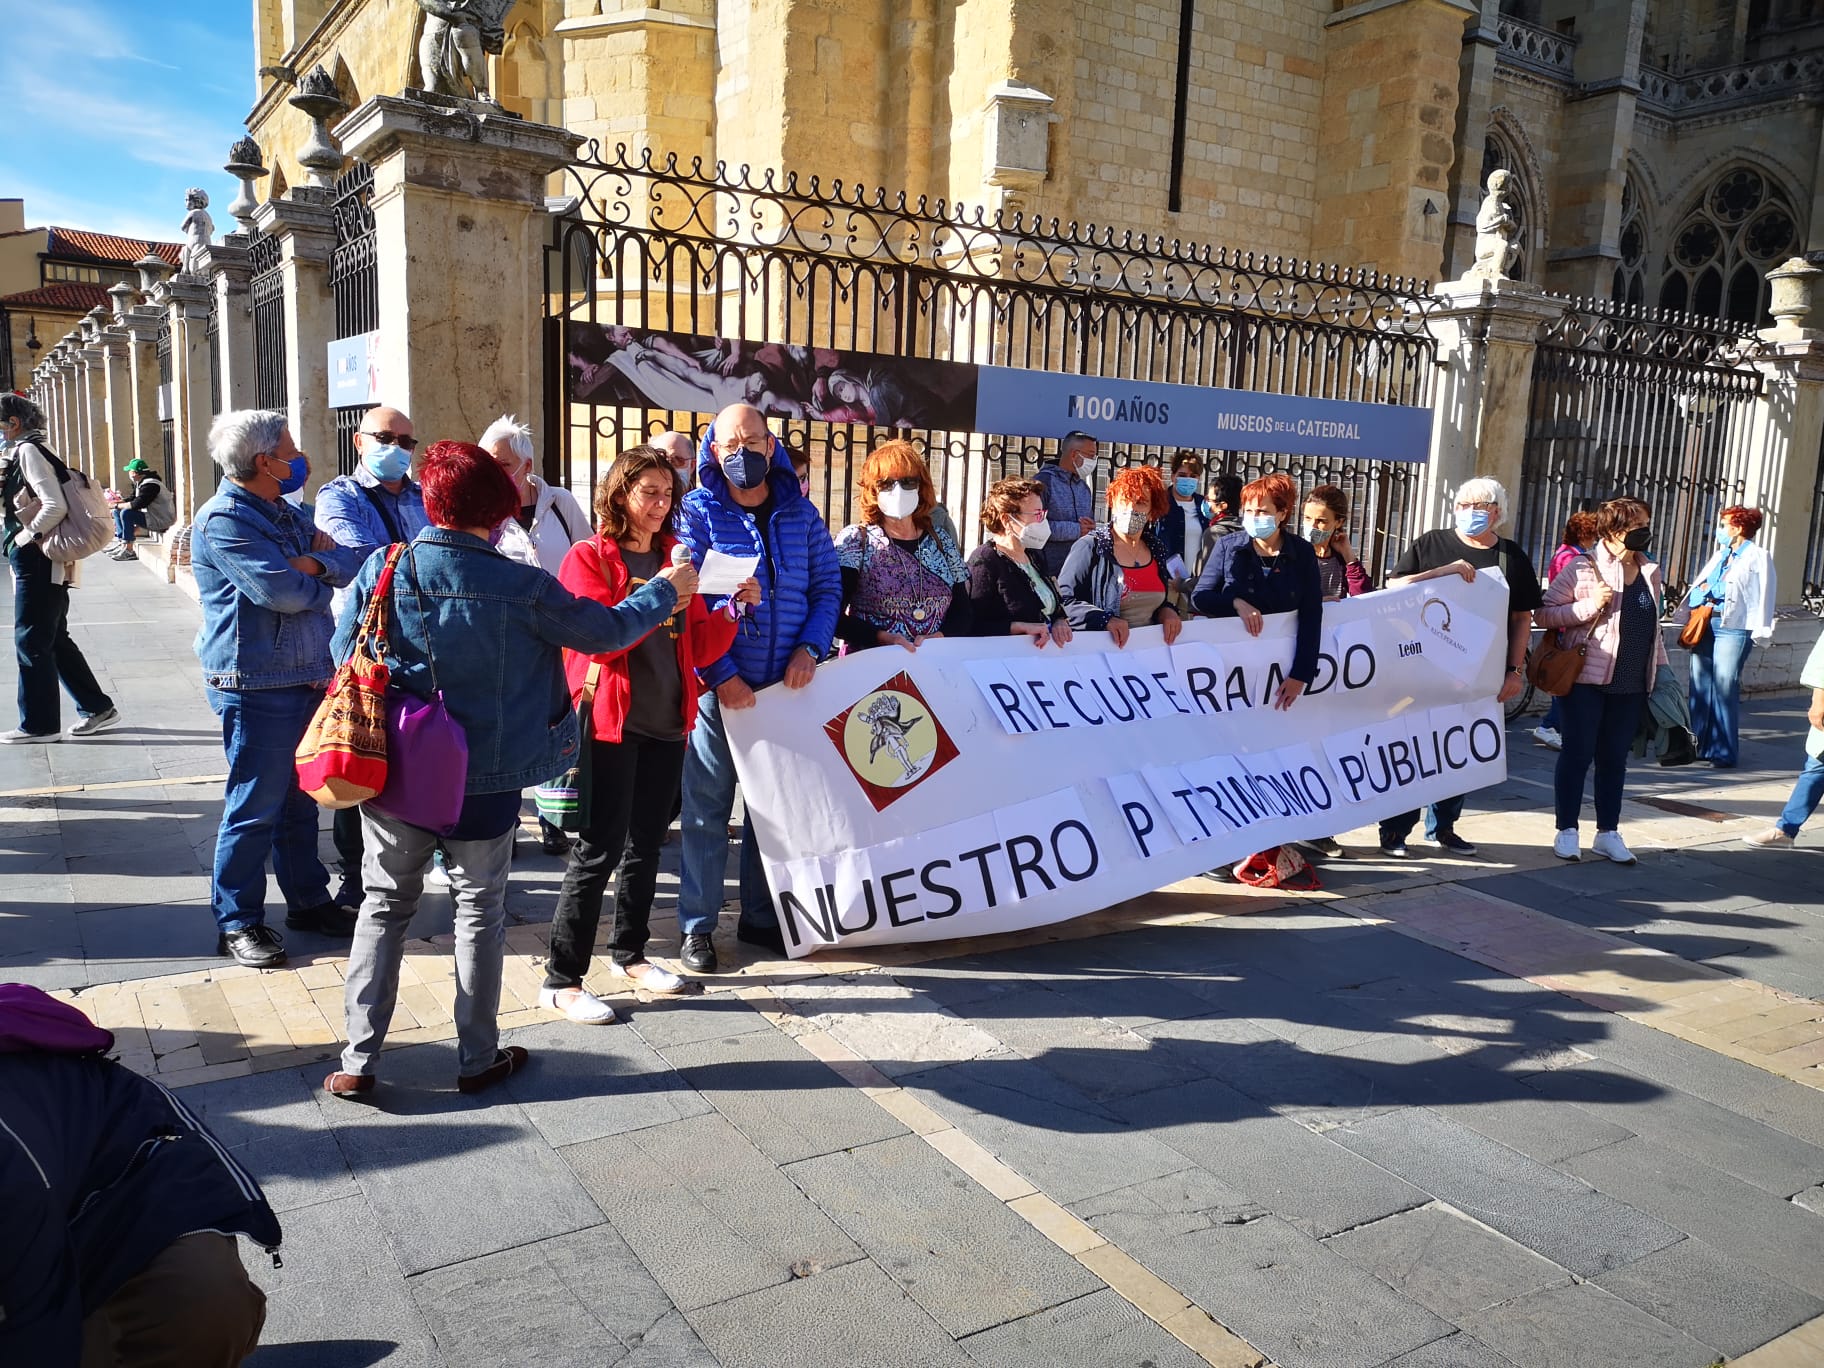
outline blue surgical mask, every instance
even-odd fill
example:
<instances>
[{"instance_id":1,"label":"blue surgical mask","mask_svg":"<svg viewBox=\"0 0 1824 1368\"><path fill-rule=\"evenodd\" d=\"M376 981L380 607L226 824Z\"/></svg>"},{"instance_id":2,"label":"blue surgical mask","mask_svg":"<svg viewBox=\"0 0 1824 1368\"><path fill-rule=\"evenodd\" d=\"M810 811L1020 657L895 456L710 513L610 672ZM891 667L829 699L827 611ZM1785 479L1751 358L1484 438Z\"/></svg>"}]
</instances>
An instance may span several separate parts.
<instances>
[{"instance_id":1,"label":"blue surgical mask","mask_svg":"<svg viewBox=\"0 0 1824 1368\"><path fill-rule=\"evenodd\" d=\"M762 454L743 447L722 458L721 467L724 474L731 484L742 489L755 489L765 482L771 460L770 453Z\"/></svg>"},{"instance_id":2,"label":"blue surgical mask","mask_svg":"<svg viewBox=\"0 0 1824 1368\"><path fill-rule=\"evenodd\" d=\"M1727 548L1733 544L1734 534L1728 527L1720 525L1715 530L1715 538L1720 547Z\"/></svg>"},{"instance_id":3,"label":"blue surgical mask","mask_svg":"<svg viewBox=\"0 0 1824 1368\"><path fill-rule=\"evenodd\" d=\"M411 456L395 443L369 445L363 457L364 463L369 472L379 481L388 482L403 479L410 473Z\"/></svg>"},{"instance_id":4,"label":"blue surgical mask","mask_svg":"<svg viewBox=\"0 0 1824 1368\"><path fill-rule=\"evenodd\" d=\"M1250 536L1258 540L1268 540L1280 527L1278 519L1272 514L1261 514L1245 514L1242 519L1243 526Z\"/></svg>"},{"instance_id":5,"label":"blue surgical mask","mask_svg":"<svg viewBox=\"0 0 1824 1368\"><path fill-rule=\"evenodd\" d=\"M292 459L289 464L290 474L279 482L279 491L282 496L301 490L309 477L309 457L301 455Z\"/></svg>"},{"instance_id":6,"label":"blue surgical mask","mask_svg":"<svg viewBox=\"0 0 1824 1368\"><path fill-rule=\"evenodd\" d=\"M1458 509L1455 513L1455 527L1458 532L1468 536L1481 535L1488 530L1491 520L1491 514L1489 510L1477 508L1475 509Z\"/></svg>"},{"instance_id":7,"label":"blue surgical mask","mask_svg":"<svg viewBox=\"0 0 1824 1368\"><path fill-rule=\"evenodd\" d=\"M1174 479L1174 488L1178 498L1189 499L1195 497L1198 491L1198 480L1194 477L1181 476Z\"/></svg>"}]
</instances>

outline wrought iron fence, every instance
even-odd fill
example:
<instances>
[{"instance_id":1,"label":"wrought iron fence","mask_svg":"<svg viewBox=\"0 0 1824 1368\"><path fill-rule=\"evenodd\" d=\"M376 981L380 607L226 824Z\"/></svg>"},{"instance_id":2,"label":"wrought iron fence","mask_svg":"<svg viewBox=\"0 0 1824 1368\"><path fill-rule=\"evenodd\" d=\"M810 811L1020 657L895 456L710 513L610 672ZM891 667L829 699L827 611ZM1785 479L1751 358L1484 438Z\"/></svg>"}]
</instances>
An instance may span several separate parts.
<instances>
[{"instance_id":1,"label":"wrought iron fence","mask_svg":"<svg viewBox=\"0 0 1824 1368\"><path fill-rule=\"evenodd\" d=\"M705 414L569 400L572 333L583 323L1118 378L1429 406L1434 383L1435 345L1425 321L1435 304L1421 282L1087 226L1002 218L845 185L631 155L624 146L606 159L593 143L567 171L573 202L558 218L547 251L546 465L549 475L586 491L617 451L668 428L699 434ZM783 441L810 457L813 497L833 526L851 520L854 475L868 451L888 437L907 435L924 450L940 495L971 545L982 494L993 480L1035 468L1052 444L1018 437L945 430L908 431L806 418L776 423ZM1351 494L1350 534L1377 575L1412 535L1419 466L1389 462L1266 455L1227 448L1213 434L1198 450L1210 475L1284 469L1305 485L1337 482ZM1172 448L1117 444L1113 465L1170 463Z\"/></svg>"},{"instance_id":2,"label":"wrought iron fence","mask_svg":"<svg viewBox=\"0 0 1824 1368\"><path fill-rule=\"evenodd\" d=\"M335 337L340 340L376 330L379 320L375 223L371 202L374 181L372 167L356 159L337 182L332 210L335 238L330 267L330 281L335 313ZM367 404L335 408L338 474L352 474L359 459L352 442Z\"/></svg>"},{"instance_id":3,"label":"wrought iron fence","mask_svg":"<svg viewBox=\"0 0 1824 1368\"><path fill-rule=\"evenodd\" d=\"M162 476L167 480L175 480L175 446L173 405L177 402L173 387L172 331L168 311L161 318L154 337L160 391L159 403L164 412L159 421L163 462Z\"/></svg>"},{"instance_id":4,"label":"wrought iron fence","mask_svg":"<svg viewBox=\"0 0 1824 1368\"><path fill-rule=\"evenodd\" d=\"M223 387L220 330L220 299L213 301L208 314L205 328L210 376L210 411L213 416L223 411Z\"/></svg>"},{"instance_id":5,"label":"wrought iron fence","mask_svg":"<svg viewBox=\"0 0 1824 1368\"><path fill-rule=\"evenodd\" d=\"M1656 557L1671 593L1687 585L1710 551L1710 531L1719 510L1746 498L1752 405L1761 390L1761 378L1745 361L1757 345L1752 326L1595 300L1582 300L1542 330L1535 357L1528 431L1522 463L1522 489L1512 492L1518 506L1517 539L1540 566L1550 556L1571 513L1623 495L1643 499L1654 511Z\"/></svg>"},{"instance_id":6,"label":"wrought iron fence","mask_svg":"<svg viewBox=\"0 0 1824 1368\"><path fill-rule=\"evenodd\" d=\"M275 234L263 233L254 236L249 248L250 294L255 372L255 398L258 408L284 409L289 407L289 387L285 319L285 287L280 238Z\"/></svg>"}]
</instances>

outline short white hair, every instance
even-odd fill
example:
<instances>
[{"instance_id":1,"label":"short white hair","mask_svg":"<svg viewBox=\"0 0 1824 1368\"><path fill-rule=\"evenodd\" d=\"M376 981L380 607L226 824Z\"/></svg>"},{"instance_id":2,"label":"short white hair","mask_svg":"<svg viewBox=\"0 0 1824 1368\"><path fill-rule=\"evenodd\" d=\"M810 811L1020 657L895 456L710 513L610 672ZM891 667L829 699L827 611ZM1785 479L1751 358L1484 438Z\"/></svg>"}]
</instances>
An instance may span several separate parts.
<instances>
[{"instance_id":1,"label":"short white hair","mask_svg":"<svg viewBox=\"0 0 1824 1368\"><path fill-rule=\"evenodd\" d=\"M211 456L229 479L244 480L253 477L256 457L274 452L288 427L288 415L282 410L226 410L215 417L210 430L208 443Z\"/></svg>"},{"instance_id":2,"label":"short white hair","mask_svg":"<svg viewBox=\"0 0 1824 1368\"><path fill-rule=\"evenodd\" d=\"M1499 482L1489 477L1475 477L1463 483L1456 492L1455 502L1484 502L1492 504L1498 509L1501 516L1493 519L1493 525L1499 525L1511 511L1507 491Z\"/></svg>"},{"instance_id":3,"label":"short white hair","mask_svg":"<svg viewBox=\"0 0 1824 1368\"><path fill-rule=\"evenodd\" d=\"M502 415L487 427L476 445L490 451L497 442L505 440L514 454L523 461L532 459L534 452L531 428L512 415Z\"/></svg>"}]
</instances>

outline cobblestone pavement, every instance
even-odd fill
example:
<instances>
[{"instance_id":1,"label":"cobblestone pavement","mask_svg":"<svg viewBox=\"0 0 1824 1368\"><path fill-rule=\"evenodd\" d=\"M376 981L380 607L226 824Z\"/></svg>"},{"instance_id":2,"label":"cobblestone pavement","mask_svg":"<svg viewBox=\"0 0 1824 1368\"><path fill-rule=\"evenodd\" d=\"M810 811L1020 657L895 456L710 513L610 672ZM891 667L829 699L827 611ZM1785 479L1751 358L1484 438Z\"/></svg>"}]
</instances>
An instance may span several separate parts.
<instances>
[{"instance_id":1,"label":"cobblestone pavement","mask_svg":"<svg viewBox=\"0 0 1824 1368\"><path fill-rule=\"evenodd\" d=\"M447 896L427 896L373 1105L338 1102L318 1090L339 1038L342 963L333 944L293 934L291 968L260 974L214 960L206 874L219 807L220 744L191 653L195 606L139 567L89 561L75 631L128 721L91 742L0 749L0 977L59 990L116 1032L122 1061L181 1088L264 1182L287 1231L282 1269L250 1261L271 1299L261 1365L1033 1365L1534 1366L1816 1368L1824 1359L1824 911L1817 893L1824 825L1787 852L1739 845L1784 803L1804 721L1796 694L1754 701L1741 771L1639 769L1623 821L1640 866L1559 865L1548 856L1550 756L1515 729L1510 781L1475 800L1465 826L1480 859L1388 862L1359 831L1314 896L1261 895L1195 880L1044 932L894 950L863 961L752 962L731 939L707 995L648 1004L596 982L629 1023L585 1029L536 1010L534 993L561 865L523 842L513 877L503 1025L534 1054L529 1070L483 1100L454 1092ZM656 955L676 948L670 874L661 885Z\"/></svg>"}]
</instances>

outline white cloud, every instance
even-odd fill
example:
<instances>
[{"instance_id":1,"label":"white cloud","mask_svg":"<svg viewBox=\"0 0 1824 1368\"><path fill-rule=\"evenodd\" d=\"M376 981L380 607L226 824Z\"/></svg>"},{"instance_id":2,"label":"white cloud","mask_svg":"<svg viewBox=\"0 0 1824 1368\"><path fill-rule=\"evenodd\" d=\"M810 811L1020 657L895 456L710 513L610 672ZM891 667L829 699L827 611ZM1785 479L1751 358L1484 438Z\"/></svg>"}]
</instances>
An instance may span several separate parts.
<instances>
[{"instance_id":1,"label":"white cloud","mask_svg":"<svg viewBox=\"0 0 1824 1368\"><path fill-rule=\"evenodd\" d=\"M8 84L22 107L64 112L96 130L109 129L112 151L150 164L199 173L218 172L230 146L243 131L238 125L158 104L110 97L87 84L55 80L41 72L28 69L19 71Z\"/></svg>"},{"instance_id":2,"label":"white cloud","mask_svg":"<svg viewBox=\"0 0 1824 1368\"><path fill-rule=\"evenodd\" d=\"M36 184L9 183L3 188L7 197L19 197L25 200L25 216L28 227L60 226L114 234L125 237L171 242L181 239L178 227L183 215L181 199L167 221L163 217L114 201L87 198Z\"/></svg>"}]
</instances>

